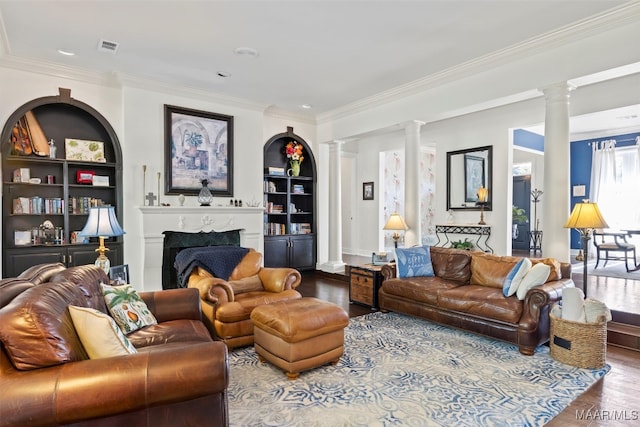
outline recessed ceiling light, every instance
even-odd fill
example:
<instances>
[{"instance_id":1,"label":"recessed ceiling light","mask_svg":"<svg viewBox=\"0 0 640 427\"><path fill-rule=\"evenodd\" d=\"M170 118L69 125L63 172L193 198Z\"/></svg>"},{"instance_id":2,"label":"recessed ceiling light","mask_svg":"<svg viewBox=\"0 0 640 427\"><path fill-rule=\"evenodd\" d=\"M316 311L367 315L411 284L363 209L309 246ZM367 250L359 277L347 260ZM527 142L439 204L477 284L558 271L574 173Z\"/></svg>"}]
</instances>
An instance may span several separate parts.
<instances>
[{"instance_id":1,"label":"recessed ceiling light","mask_svg":"<svg viewBox=\"0 0 640 427\"><path fill-rule=\"evenodd\" d=\"M73 52L61 49L58 49L57 52L63 55L68 56L75 56L75 53Z\"/></svg>"},{"instance_id":2,"label":"recessed ceiling light","mask_svg":"<svg viewBox=\"0 0 640 427\"><path fill-rule=\"evenodd\" d=\"M231 76L231 73L224 71L218 71L217 74L217 76L224 78L227 78Z\"/></svg>"},{"instance_id":3,"label":"recessed ceiling light","mask_svg":"<svg viewBox=\"0 0 640 427\"><path fill-rule=\"evenodd\" d=\"M256 49L248 47L239 47L233 50L236 55L242 56L246 56L254 58L259 56L259 52Z\"/></svg>"},{"instance_id":4,"label":"recessed ceiling light","mask_svg":"<svg viewBox=\"0 0 640 427\"><path fill-rule=\"evenodd\" d=\"M312 107L312 105L310 104L303 104L302 103L301 108L306 109L311 109Z\"/></svg>"}]
</instances>

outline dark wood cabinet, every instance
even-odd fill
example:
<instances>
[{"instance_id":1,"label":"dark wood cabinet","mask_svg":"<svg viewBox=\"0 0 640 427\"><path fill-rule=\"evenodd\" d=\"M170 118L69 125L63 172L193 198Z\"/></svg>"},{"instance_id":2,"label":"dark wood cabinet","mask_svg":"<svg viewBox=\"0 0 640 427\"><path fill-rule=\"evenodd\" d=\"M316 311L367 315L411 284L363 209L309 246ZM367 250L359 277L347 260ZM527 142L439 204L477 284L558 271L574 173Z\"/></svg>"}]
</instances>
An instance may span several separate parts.
<instances>
[{"instance_id":1,"label":"dark wood cabinet","mask_svg":"<svg viewBox=\"0 0 640 427\"><path fill-rule=\"evenodd\" d=\"M122 162L120 145L115 132L103 116L91 107L70 97L70 91L61 89L60 95L35 99L18 108L9 118L2 130L2 184L3 218L2 227L3 277L14 277L32 265L50 262L61 262L68 266L93 263L97 257L95 250L99 243L95 240L85 244L73 242L73 236L84 227L88 217L88 208L92 203L115 206L119 223L124 224L122 204ZM56 147L55 156L19 155L14 152L11 138L14 125L28 112L32 111L47 139L53 139ZM99 161L69 160L65 151L65 139L71 139L100 142L104 152L104 158ZM122 237L109 239L107 245L111 251L107 253L112 265L123 264ZM108 178L108 186L96 186L82 182L79 175L86 172ZM22 174L27 172L32 181L24 180Z\"/></svg>"},{"instance_id":2,"label":"dark wood cabinet","mask_svg":"<svg viewBox=\"0 0 640 427\"><path fill-rule=\"evenodd\" d=\"M290 267L302 270L315 269L316 259L316 170L313 155L305 141L293 133L293 129L289 127L286 133L276 135L265 144L264 155L265 174L263 180L263 193L265 210L264 217L264 263L266 267ZM291 142L302 144L304 160L300 165L300 175L292 176L285 150L286 145Z\"/></svg>"}]
</instances>

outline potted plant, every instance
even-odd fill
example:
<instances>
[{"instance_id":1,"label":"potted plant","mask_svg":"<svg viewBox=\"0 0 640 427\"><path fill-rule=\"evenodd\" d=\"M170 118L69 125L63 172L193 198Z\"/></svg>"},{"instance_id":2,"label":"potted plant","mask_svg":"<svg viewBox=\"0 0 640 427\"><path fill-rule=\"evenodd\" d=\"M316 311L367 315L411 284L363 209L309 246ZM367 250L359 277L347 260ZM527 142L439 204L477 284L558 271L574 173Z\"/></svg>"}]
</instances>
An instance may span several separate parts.
<instances>
[{"instance_id":1,"label":"potted plant","mask_svg":"<svg viewBox=\"0 0 640 427\"><path fill-rule=\"evenodd\" d=\"M468 240L466 237L464 241L460 240L451 242L451 247L453 248L466 250L470 250L474 247L473 243Z\"/></svg>"},{"instance_id":2,"label":"potted plant","mask_svg":"<svg viewBox=\"0 0 640 427\"><path fill-rule=\"evenodd\" d=\"M512 239L517 239L519 235L518 225L526 223L528 219L524 209L514 205L512 205Z\"/></svg>"}]
</instances>

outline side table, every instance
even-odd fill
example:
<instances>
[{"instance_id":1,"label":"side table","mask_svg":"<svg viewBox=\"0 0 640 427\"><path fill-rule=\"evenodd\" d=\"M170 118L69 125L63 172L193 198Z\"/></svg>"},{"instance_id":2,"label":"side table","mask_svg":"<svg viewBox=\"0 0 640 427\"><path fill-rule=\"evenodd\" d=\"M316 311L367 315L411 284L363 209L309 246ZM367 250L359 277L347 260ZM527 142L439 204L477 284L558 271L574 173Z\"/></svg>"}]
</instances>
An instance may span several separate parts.
<instances>
[{"instance_id":1,"label":"side table","mask_svg":"<svg viewBox=\"0 0 640 427\"><path fill-rule=\"evenodd\" d=\"M382 265L364 264L363 265L349 266L349 275L350 279L349 294L349 302L356 303L368 306L374 310L378 308L378 291L382 283L383 277L381 273Z\"/></svg>"}]
</instances>

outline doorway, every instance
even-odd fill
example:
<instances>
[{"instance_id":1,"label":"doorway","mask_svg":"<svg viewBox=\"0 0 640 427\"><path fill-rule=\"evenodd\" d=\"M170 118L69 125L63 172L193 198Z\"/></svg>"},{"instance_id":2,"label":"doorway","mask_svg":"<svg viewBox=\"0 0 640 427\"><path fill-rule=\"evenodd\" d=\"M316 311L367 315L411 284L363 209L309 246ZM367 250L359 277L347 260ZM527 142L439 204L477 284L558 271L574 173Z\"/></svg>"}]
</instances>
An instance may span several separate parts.
<instances>
[{"instance_id":1,"label":"doorway","mask_svg":"<svg viewBox=\"0 0 640 427\"><path fill-rule=\"evenodd\" d=\"M529 242L530 220L530 202L529 197L531 193L531 175L513 176L513 205L514 217L512 223L512 250L529 250L530 246ZM517 221L516 210L522 214L522 219Z\"/></svg>"}]
</instances>

